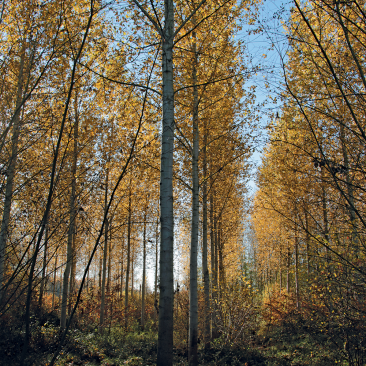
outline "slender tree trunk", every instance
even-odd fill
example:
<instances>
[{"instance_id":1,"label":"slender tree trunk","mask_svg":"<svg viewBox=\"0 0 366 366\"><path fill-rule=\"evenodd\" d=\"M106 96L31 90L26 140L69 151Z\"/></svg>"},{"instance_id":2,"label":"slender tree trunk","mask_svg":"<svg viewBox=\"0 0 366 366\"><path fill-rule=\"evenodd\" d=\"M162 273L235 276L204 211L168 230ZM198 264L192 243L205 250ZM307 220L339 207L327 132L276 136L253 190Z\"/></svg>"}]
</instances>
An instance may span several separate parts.
<instances>
[{"instance_id":1,"label":"slender tree trunk","mask_svg":"<svg viewBox=\"0 0 366 366\"><path fill-rule=\"evenodd\" d=\"M198 117L198 89L196 85L197 83L197 64L198 58L196 48L196 44L194 41L193 50L194 55L193 66L193 73L192 77L193 81L193 138L192 161L192 214L191 233L190 268L190 282L189 293L190 297L189 310L189 344L188 351L189 365L194 366L198 364L198 309L197 266L198 239L199 223L199 183L198 170L199 140ZM193 33L193 37L195 38L195 33Z\"/></svg>"},{"instance_id":2,"label":"slender tree trunk","mask_svg":"<svg viewBox=\"0 0 366 366\"><path fill-rule=\"evenodd\" d=\"M224 253L223 255L224 248L224 244L222 238L222 224L221 220L219 220L218 237L217 248L218 246L218 253L219 273L219 281L220 293L224 292L226 288L226 284L225 271L223 259Z\"/></svg>"},{"instance_id":3,"label":"slender tree trunk","mask_svg":"<svg viewBox=\"0 0 366 366\"><path fill-rule=\"evenodd\" d=\"M68 306L68 316L70 316L72 307L72 299L75 292L76 278L75 279L76 273L76 217L75 215L74 222L74 231L72 245L72 259L70 275L69 287Z\"/></svg>"},{"instance_id":4,"label":"slender tree trunk","mask_svg":"<svg viewBox=\"0 0 366 366\"><path fill-rule=\"evenodd\" d=\"M101 294L102 282L102 278L103 262L103 257L101 253L99 260L98 278L98 294Z\"/></svg>"},{"instance_id":5,"label":"slender tree trunk","mask_svg":"<svg viewBox=\"0 0 366 366\"><path fill-rule=\"evenodd\" d=\"M48 239L48 235L49 227L47 223L46 225L45 236L44 245L43 260L42 271L40 287L39 297L38 301L39 315L42 315L43 298L45 286L46 284L46 279L47 259Z\"/></svg>"},{"instance_id":6,"label":"slender tree trunk","mask_svg":"<svg viewBox=\"0 0 366 366\"><path fill-rule=\"evenodd\" d=\"M111 282L112 270L112 266L111 264L113 247L112 246L112 216L109 220L108 224L109 232L109 236L108 255L107 276L106 292L108 296L111 292L111 286L112 286Z\"/></svg>"},{"instance_id":7,"label":"slender tree trunk","mask_svg":"<svg viewBox=\"0 0 366 366\"><path fill-rule=\"evenodd\" d=\"M218 290L218 280L217 249L217 230L216 219L214 209L214 203L213 184L211 183L210 208L210 224L211 228L210 232L211 240L211 257L212 279L212 336L211 334L212 341L218 337L217 322L217 312Z\"/></svg>"},{"instance_id":8,"label":"slender tree trunk","mask_svg":"<svg viewBox=\"0 0 366 366\"><path fill-rule=\"evenodd\" d=\"M147 210L148 206L146 201L143 228L143 271L142 276L141 307L141 329L144 330L145 326L145 299L146 279L146 230Z\"/></svg>"},{"instance_id":9,"label":"slender tree trunk","mask_svg":"<svg viewBox=\"0 0 366 366\"><path fill-rule=\"evenodd\" d=\"M279 261L279 266L280 288L280 293L281 295L283 285L282 272L282 245L280 242Z\"/></svg>"},{"instance_id":10,"label":"slender tree trunk","mask_svg":"<svg viewBox=\"0 0 366 366\"><path fill-rule=\"evenodd\" d=\"M298 235L298 231L296 226L295 229L295 288L296 302L296 306L298 310L300 307L300 297L299 278L299 262Z\"/></svg>"},{"instance_id":11,"label":"slender tree trunk","mask_svg":"<svg viewBox=\"0 0 366 366\"><path fill-rule=\"evenodd\" d=\"M131 260L131 300L133 300L134 296L134 268L135 250L135 246L132 247Z\"/></svg>"},{"instance_id":12,"label":"slender tree trunk","mask_svg":"<svg viewBox=\"0 0 366 366\"><path fill-rule=\"evenodd\" d=\"M202 241L202 263L204 290L204 304L205 302L204 311L205 312L204 319L204 343L206 350L210 345L210 282L208 266L208 243L207 236L208 238L207 205L207 140L207 131L206 120L204 120L204 139L203 144L204 144L202 152L203 152L203 182L202 186L203 198Z\"/></svg>"},{"instance_id":13,"label":"slender tree trunk","mask_svg":"<svg viewBox=\"0 0 366 366\"><path fill-rule=\"evenodd\" d=\"M55 264L54 268L53 285L52 303L52 310L56 309L55 308L55 298L56 286L56 282L57 276L56 278L57 272L57 264L58 256L56 251L55 256Z\"/></svg>"},{"instance_id":14,"label":"slender tree trunk","mask_svg":"<svg viewBox=\"0 0 366 366\"><path fill-rule=\"evenodd\" d=\"M66 324L66 315L69 291L69 285L70 275L73 259L73 243L75 231L76 207L76 172L77 168L78 148L78 128L79 120L78 122L77 103L77 97L75 97L75 113L76 113L74 125L74 146L72 168L72 180L71 185L70 206L69 225L67 245L67 260L63 278L63 289L62 293L61 314L60 324L61 326L61 331L65 330Z\"/></svg>"},{"instance_id":15,"label":"slender tree trunk","mask_svg":"<svg viewBox=\"0 0 366 366\"><path fill-rule=\"evenodd\" d=\"M126 274L125 295L125 302L124 306L125 310L125 327L127 330L128 322L128 317L127 319L128 311L128 298L129 292L128 294L129 282L130 261L131 241L131 213L132 209L131 208L131 180L130 178L129 198L128 217L127 238L127 253Z\"/></svg>"},{"instance_id":16,"label":"slender tree trunk","mask_svg":"<svg viewBox=\"0 0 366 366\"><path fill-rule=\"evenodd\" d=\"M330 244L329 241L329 227L328 218L327 201L327 197L324 176L324 171L322 166L321 169L321 187L322 201L323 221L323 233L326 244L326 258L328 263L329 263L330 257L329 249L328 248Z\"/></svg>"},{"instance_id":17,"label":"slender tree trunk","mask_svg":"<svg viewBox=\"0 0 366 366\"><path fill-rule=\"evenodd\" d=\"M305 231L306 229L305 238L306 244L307 262L307 275L309 279L310 273L310 240L309 229L308 214L307 207L305 207Z\"/></svg>"},{"instance_id":18,"label":"slender tree trunk","mask_svg":"<svg viewBox=\"0 0 366 366\"><path fill-rule=\"evenodd\" d=\"M121 267L120 286L120 296L121 306L123 303L123 292L124 274L124 262L125 244L125 228L123 228L122 240L122 244L121 263Z\"/></svg>"},{"instance_id":19,"label":"slender tree trunk","mask_svg":"<svg viewBox=\"0 0 366 366\"><path fill-rule=\"evenodd\" d=\"M159 313L158 345L157 360L157 366L171 366L173 362L173 312L174 300L173 277L173 241L174 237L173 216L173 162L174 140L174 99L173 76L173 51L174 29L174 0L165 0L164 13L164 33L162 41L163 109L162 143L161 160L160 192L161 232L160 259L160 290Z\"/></svg>"},{"instance_id":20,"label":"slender tree trunk","mask_svg":"<svg viewBox=\"0 0 366 366\"><path fill-rule=\"evenodd\" d=\"M104 320L105 314L105 295L106 279L107 267L108 245L108 218L106 218L105 226L104 231L104 245L103 254L102 281L101 294L100 317L99 328L101 333L103 333ZM108 192L109 174L109 170L107 167L106 172L105 190L104 205L104 215L106 215L107 206L108 202Z\"/></svg>"},{"instance_id":21,"label":"slender tree trunk","mask_svg":"<svg viewBox=\"0 0 366 366\"><path fill-rule=\"evenodd\" d=\"M11 154L6 173L7 177L5 188L5 195L0 235L0 304L5 298L6 287L4 284L6 245L7 241L13 193L13 189L18 153L18 145L21 123L20 114L24 85L24 66L25 60L26 42L23 41L19 66L19 71L17 83L17 90L15 108L15 112L13 120L13 125L11 145Z\"/></svg>"},{"instance_id":22,"label":"slender tree trunk","mask_svg":"<svg viewBox=\"0 0 366 366\"><path fill-rule=\"evenodd\" d=\"M156 240L155 241L155 266L154 285L154 302L155 312L154 310L155 320L157 319L158 313L157 309L158 309L157 291L158 283L158 251L159 231L159 219L157 219L156 226L156 231L155 235Z\"/></svg>"},{"instance_id":23,"label":"slender tree trunk","mask_svg":"<svg viewBox=\"0 0 366 366\"><path fill-rule=\"evenodd\" d=\"M290 292L290 271L291 255L290 246L288 242L287 245L287 266L286 270L287 270L286 276L287 286L287 294L291 293Z\"/></svg>"}]
</instances>

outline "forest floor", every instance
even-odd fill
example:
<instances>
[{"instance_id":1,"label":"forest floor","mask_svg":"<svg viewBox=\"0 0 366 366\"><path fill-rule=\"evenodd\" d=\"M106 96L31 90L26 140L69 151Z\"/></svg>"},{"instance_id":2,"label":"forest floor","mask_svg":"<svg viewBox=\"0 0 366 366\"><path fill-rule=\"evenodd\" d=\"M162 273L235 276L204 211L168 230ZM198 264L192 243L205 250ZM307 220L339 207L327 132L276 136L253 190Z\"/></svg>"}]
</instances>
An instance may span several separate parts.
<instances>
[{"instance_id":1,"label":"forest floor","mask_svg":"<svg viewBox=\"0 0 366 366\"><path fill-rule=\"evenodd\" d=\"M313 336L293 330L277 328L267 332L265 336L258 336L247 341L244 339L239 343L230 346L217 339L209 350L199 349L199 365L245 365L249 366L256 365L305 365L318 366L348 365L332 347L322 335ZM127 333L121 328L106 329L102 336L96 329L85 331L74 329L70 331L64 346L57 360L56 365L61 366L74 366L78 365L89 366L118 366L122 365L139 366L156 365L157 339L156 331L140 332L136 331ZM34 366L46 366L57 348L59 336L58 327L47 324L33 328L33 335L27 364ZM18 364L22 340L21 334L8 334L0 339L0 366L14 366ZM187 365L187 349L183 345L174 349L174 365Z\"/></svg>"}]
</instances>

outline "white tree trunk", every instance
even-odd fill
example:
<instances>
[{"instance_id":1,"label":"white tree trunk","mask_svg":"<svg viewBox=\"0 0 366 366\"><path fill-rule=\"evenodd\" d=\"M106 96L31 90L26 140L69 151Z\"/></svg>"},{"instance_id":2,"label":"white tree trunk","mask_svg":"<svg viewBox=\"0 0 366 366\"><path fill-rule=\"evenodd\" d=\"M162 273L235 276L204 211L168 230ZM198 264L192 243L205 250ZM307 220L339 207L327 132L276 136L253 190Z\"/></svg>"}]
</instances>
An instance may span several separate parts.
<instances>
[{"instance_id":1,"label":"white tree trunk","mask_svg":"<svg viewBox=\"0 0 366 366\"><path fill-rule=\"evenodd\" d=\"M100 316L99 329L102 334L103 332L104 319L105 311L105 296L106 280L107 266L108 244L108 219L106 218L105 226L104 231L104 247L103 254L102 275L101 298L100 312ZM105 209L104 215L106 214L108 199L108 185L109 171L107 167L106 172L105 192L104 207L104 211Z\"/></svg>"},{"instance_id":2,"label":"white tree trunk","mask_svg":"<svg viewBox=\"0 0 366 366\"><path fill-rule=\"evenodd\" d=\"M142 330L144 330L145 324L145 298L146 278L146 230L147 210L147 203L145 206L143 233L143 264L142 283L142 287L141 308L141 326Z\"/></svg>"},{"instance_id":3,"label":"white tree trunk","mask_svg":"<svg viewBox=\"0 0 366 366\"><path fill-rule=\"evenodd\" d=\"M72 178L71 187L70 204L69 225L67 245L67 260L63 278L63 285L61 307L60 325L62 330L66 328L66 317L67 305L69 294L69 285L71 268L73 260L73 241L75 233L75 228L76 210L75 206L76 196L76 171L77 167L78 147L78 122L77 110L75 110L76 113L74 125L74 146L72 168ZM77 104L75 100L75 107Z\"/></svg>"},{"instance_id":4,"label":"white tree trunk","mask_svg":"<svg viewBox=\"0 0 366 366\"><path fill-rule=\"evenodd\" d=\"M207 241L208 233L208 225L207 204L207 147L207 130L206 121L204 121L204 139L203 143L204 145L202 150L203 154L203 178L204 180L202 185L203 203L202 231L202 268L203 272L204 294L204 342L205 348L209 348L210 334L210 282L208 266L208 239Z\"/></svg>"},{"instance_id":5,"label":"white tree trunk","mask_svg":"<svg viewBox=\"0 0 366 366\"><path fill-rule=\"evenodd\" d=\"M127 238L127 252L126 269L126 273L125 294L125 301L124 305L125 311L124 313L125 317L125 327L127 330L128 322L127 316L128 310L128 294L129 278L130 264L131 236L131 180L130 178L129 199L128 217Z\"/></svg>"},{"instance_id":6,"label":"white tree trunk","mask_svg":"<svg viewBox=\"0 0 366 366\"><path fill-rule=\"evenodd\" d=\"M164 36L162 38L162 63L163 85L163 112L162 135L161 168L160 184L161 232L160 257L160 280L159 313L158 345L157 366L171 366L173 362L173 307L174 303L173 276L173 240L174 236L173 203L173 159L174 137L174 100L173 77L173 50L174 28L174 4L173 0L165 0Z\"/></svg>"},{"instance_id":7,"label":"white tree trunk","mask_svg":"<svg viewBox=\"0 0 366 366\"><path fill-rule=\"evenodd\" d=\"M2 221L1 223L0 240L0 303L5 297L5 293L6 291L4 282L6 247L10 217L11 207L13 195L13 186L15 174L18 152L18 144L20 129L20 115L23 92L25 53L25 41L24 43L21 52L17 85L17 91L15 107L15 111L13 119L13 129L11 155L8 167L6 172L7 177L5 189L5 196Z\"/></svg>"}]
</instances>

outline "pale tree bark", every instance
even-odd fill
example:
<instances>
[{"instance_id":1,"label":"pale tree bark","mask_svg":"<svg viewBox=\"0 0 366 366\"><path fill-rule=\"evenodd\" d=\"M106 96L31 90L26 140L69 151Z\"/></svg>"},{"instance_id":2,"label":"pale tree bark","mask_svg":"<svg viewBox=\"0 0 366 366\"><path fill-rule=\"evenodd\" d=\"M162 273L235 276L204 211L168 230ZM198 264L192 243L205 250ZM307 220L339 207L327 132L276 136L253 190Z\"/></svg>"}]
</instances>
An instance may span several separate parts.
<instances>
[{"instance_id":1,"label":"pale tree bark","mask_svg":"<svg viewBox=\"0 0 366 366\"><path fill-rule=\"evenodd\" d=\"M125 322L125 327L127 330L128 322L128 317L127 319L128 311L128 298L129 276L130 267L131 245L131 210L132 212L131 203L131 177L130 179L129 196L128 217L127 238L127 252L126 269L126 273L125 294L124 310Z\"/></svg>"},{"instance_id":2,"label":"pale tree bark","mask_svg":"<svg viewBox=\"0 0 366 366\"><path fill-rule=\"evenodd\" d=\"M72 244L72 259L70 273L69 287L68 304L68 315L69 317L71 312L72 306L72 297L75 292L76 278L75 279L76 273L76 258L77 260L76 251L76 234L77 222L76 215L77 211L75 211L74 226L74 230ZM77 208L74 209L77 210Z\"/></svg>"},{"instance_id":3,"label":"pale tree bark","mask_svg":"<svg viewBox=\"0 0 366 366\"><path fill-rule=\"evenodd\" d=\"M125 228L123 228L122 239L122 244L121 263L121 268L120 287L120 296L121 306L123 303L123 292L124 274L124 261L125 243Z\"/></svg>"},{"instance_id":4,"label":"pale tree bark","mask_svg":"<svg viewBox=\"0 0 366 366\"><path fill-rule=\"evenodd\" d=\"M78 134L79 122L77 114L77 97L75 97L75 108L74 135L73 157L72 166L72 174L71 189L69 209L69 226L67 244L67 256L66 265L63 277L63 285L61 307L61 311L60 322L61 330L65 329L66 325L67 311L67 305L69 298L69 284L72 264L73 264L74 255L73 250L73 244L75 232L76 208L76 176L78 153Z\"/></svg>"},{"instance_id":5,"label":"pale tree bark","mask_svg":"<svg viewBox=\"0 0 366 366\"><path fill-rule=\"evenodd\" d=\"M54 274L53 277L53 285L52 302L52 310L54 310L55 306L55 294L56 288L57 270L57 265L58 255L56 251L55 256Z\"/></svg>"},{"instance_id":6,"label":"pale tree bark","mask_svg":"<svg viewBox=\"0 0 366 366\"><path fill-rule=\"evenodd\" d=\"M309 229L308 210L306 206L305 209L305 231L306 229L305 238L306 244L307 262L307 275L309 278L310 274L310 238Z\"/></svg>"},{"instance_id":7,"label":"pale tree bark","mask_svg":"<svg viewBox=\"0 0 366 366\"><path fill-rule=\"evenodd\" d=\"M290 292L290 269L291 257L291 253L289 241L287 241L287 255L286 272L286 282L287 280L286 286L287 294L291 293Z\"/></svg>"},{"instance_id":8,"label":"pale tree bark","mask_svg":"<svg viewBox=\"0 0 366 366\"><path fill-rule=\"evenodd\" d=\"M218 222L218 237L217 246L218 250L219 276L219 289L220 299L221 297L221 293L222 295L226 288L226 280L224 264L224 243L222 237L222 222L221 217Z\"/></svg>"},{"instance_id":9,"label":"pale tree bark","mask_svg":"<svg viewBox=\"0 0 366 366\"><path fill-rule=\"evenodd\" d=\"M163 88L163 112L162 135L161 167L160 180L161 243L160 246L160 285L159 308L158 346L157 363L158 366L171 366L173 362L173 312L174 300L173 277L173 240L174 236L173 217L173 160L174 138L174 100L173 77L173 51L174 29L174 4L173 0L165 0L164 21L164 34L162 38L162 66Z\"/></svg>"},{"instance_id":10,"label":"pale tree bark","mask_svg":"<svg viewBox=\"0 0 366 366\"><path fill-rule=\"evenodd\" d=\"M15 108L15 112L13 120L13 126L11 144L11 154L6 173L7 177L5 188L5 196L1 226L0 237L0 304L5 298L6 287L4 283L5 265L6 247L9 225L13 193L13 189L18 152L18 145L21 121L20 116L24 85L24 69L26 48L25 43L27 42L23 41L20 58L19 69L17 84L17 90Z\"/></svg>"},{"instance_id":11,"label":"pale tree bark","mask_svg":"<svg viewBox=\"0 0 366 366\"><path fill-rule=\"evenodd\" d=\"M203 156L203 182L202 186L203 204L202 232L202 263L204 290L204 313L205 311L204 320L204 342L205 348L209 348L210 344L210 282L208 266L208 239L207 241L208 233L208 228L207 195L207 131L206 120L204 120L204 139L203 143L204 145L202 150Z\"/></svg>"},{"instance_id":12,"label":"pale tree bark","mask_svg":"<svg viewBox=\"0 0 366 366\"><path fill-rule=\"evenodd\" d=\"M158 314L158 302L157 297L158 277L158 252L159 232L159 220L158 218L156 223L155 242L155 264L154 283L154 309L155 307L154 313L154 317L156 321Z\"/></svg>"},{"instance_id":13,"label":"pale tree bark","mask_svg":"<svg viewBox=\"0 0 366 366\"><path fill-rule=\"evenodd\" d=\"M282 245L280 241L279 254L279 283L280 289L279 287L280 295L282 292L283 283L282 276Z\"/></svg>"},{"instance_id":14,"label":"pale tree bark","mask_svg":"<svg viewBox=\"0 0 366 366\"><path fill-rule=\"evenodd\" d=\"M43 300L44 290L46 283L46 278L47 260L48 240L48 236L49 226L47 222L46 226L45 235L44 246L43 259L42 270L40 288L38 301L39 315L41 315L42 311Z\"/></svg>"},{"instance_id":15,"label":"pale tree bark","mask_svg":"<svg viewBox=\"0 0 366 366\"><path fill-rule=\"evenodd\" d=\"M329 227L328 214L327 201L327 197L326 184L324 174L324 168L322 165L321 170L321 194L322 202L323 224L323 233L326 244L326 259L329 265L330 258L329 245L330 245L329 240Z\"/></svg>"},{"instance_id":16,"label":"pale tree bark","mask_svg":"<svg viewBox=\"0 0 366 366\"><path fill-rule=\"evenodd\" d=\"M132 246L131 261L131 300L133 300L134 296L134 268L135 250L135 246Z\"/></svg>"},{"instance_id":17,"label":"pale tree bark","mask_svg":"<svg viewBox=\"0 0 366 366\"><path fill-rule=\"evenodd\" d=\"M197 261L198 243L199 221L199 182L198 169L199 147L198 111L198 99L197 76L197 66L198 58L196 46L196 42L194 40L193 49L193 70L192 74L193 84L193 137L192 160L192 210L191 233L190 265L189 312L189 344L188 351L189 365L193 366L198 365L198 356L197 352L198 342L198 299L197 276ZM193 33L193 37L195 38L195 33Z\"/></svg>"},{"instance_id":18,"label":"pale tree bark","mask_svg":"<svg viewBox=\"0 0 366 366\"><path fill-rule=\"evenodd\" d=\"M142 281L142 285L141 306L141 329L144 330L145 324L145 299L146 279L146 229L147 211L148 207L147 196L146 199L145 210L144 214L143 233L143 266Z\"/></svg>"},{"instance_id":19,"label":"pale tree bark","mask_svg":"<svg viewBox=\"0 0 366 366\"><path fill-rule=\"evenodd\" d=\"M299 278L299 250L298 245L299 247L298 231L297 224L295 221L295 288L296 302L296 306L298 310L300 307L300 297Z\"/></svg>"},{"instance_id":20,"label":"pale tree bark","mask_svg":"<svg viewBox=\"0 0 366 366\"><path fill-rule=\"evenodd\" d=\"M212 279L211 283L212 289L211 288L212 306L212 311L211 316L212 320L211 337L212 341L218 337L217 320L217 312L218 290L218 276L217 253L217 230L216 219L214 209L214 192L213 183L211 183L210 206L210 221L211 257Z\"/></svg>"},{"instance_id":21,"label":"pale tree bark","mask_svg":"<svg viewBox=\"0 0 366 366\"><path fill-rule=\"evenodd\" d=\"M112 254L114 247L113 245L112 247L112 223L113 215L108 221L109 238L108 253L107 275L106 291L108 295L109 293L110 295L111 287L112 266L111 264L112 258Z\"/></svg>"},{"instance_id":22,"label":"pale tree bark","mask_svg":"<svg viewBox=\"0 0 366 366\"><path fill-rule=\"evenodd\" d=\"M102 274L101 298L100 312L99 331L103 334L104 319L105 315L105 299L106 281L107 267L108 245L108 218L106 210L107 210L108 198L108 192L109 174L109 170L107 167L106 172L105 190L104 205L105 224L104 233L104 246L103 251Z\"/></svg>"}]
</instances>

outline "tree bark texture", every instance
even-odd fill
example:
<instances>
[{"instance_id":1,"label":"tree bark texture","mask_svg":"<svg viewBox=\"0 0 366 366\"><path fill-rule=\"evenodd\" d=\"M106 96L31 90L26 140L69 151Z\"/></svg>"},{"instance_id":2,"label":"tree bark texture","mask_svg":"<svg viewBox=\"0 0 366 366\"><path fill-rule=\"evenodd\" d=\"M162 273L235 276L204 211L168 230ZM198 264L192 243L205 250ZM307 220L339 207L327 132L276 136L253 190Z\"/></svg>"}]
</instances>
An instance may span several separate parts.
<instances>
[{"instance_id":1,"label":"tree bark texture","mask_svg":"<svg viewBox=\"0 0 366 366\"><path fill-rule=\"evenodd\" d=\"M17 90L14 116L13 121L13 125L11 145L11 154L6 173L7 177L5 188L5 195L3 213L0 235L0 304L5 298L6 287L4 283L5 266L6 246L10 219L11 207L13 195L13 188L18 152L18 145L21 121L20 116L23 93L25 54L25 41L24 41L21 52L21 54L17 84Z\"/></svg>"},{"instance_id":2,"label":"tree bark texture","mask_svg":"<svg viewBox=\"0 0 366 366\"><path fill-rule=\"evenodd\" d=\"M128 218L127 235L127 253L126 270L126 274L125 295L125 301L124 305L125 311L125 327L127 330L128 322L128 298L129 276L130 267L131 245L131 210L132 212L131 201L132 197L131 196L131 181L130 179L129 198Z\"/></svg>"},{"instance_id":3,"label":"tree bark texture","mask_svg":"<svg viewBox=\"0 0 366 366\"><path fill-rule=\"evenodd\" d=\"M210 282L208 266L208 239L207 241L208 233L208 228L207 197L207 180L206 182L207 174L207 130L206 121L204 121L204 139L203 143L204 145L202 150L203 154L203 182L202 186L203 202L202 232L202 263L204 290L204 307L205 311L204 320L204 342L205 348L209 348L210 342Z\"/></svg>"},{"instance_id":4,"label":"tree bark texture","mask_svg":"<svg viewBox=\"0 0 366 366\"><path fill-rule=\"evenodd\" d=\"M160 183L161 240L160 247L160 279L159 312L158 344L157 361L157 366L171 366L173 362L173 312L174 300L173 277L173 240L174 236L173 203L173 159L174 137L174 100L173 77L173 50L174 28L174 4L173 0L165 0L164 5L164 10L165 14L163 35L162 40L162 63L163 85L163 111L162 134L161 168Z\"/></svg>"},{"instance_id":5,"label":"tree bark texture","mask_svg":"<svg viewBox=\"0 0 366 366\"><path fill-rule=\"evenodd\" d=\"M192 161L192 210L191 233L190 268L190 279L189 296L190 300L189 305L189 344L188 351L189 365L194 366L198 365L198 356L197 352L198 340L198 310L197 265L198 240L199 222L199 185L198 168L199 146L198 112L198 99L197 76L197 55L196 44L194 41L193 48L193 70L192 74L193 84L193 138ZM195 38L195 33L193 33L193 37Z\"/></svg>"},{"instance_id":6,"label":"tree bark texture","mask_svg":"<svg viewBox=\"0 0 366 366\"><path fill-rule=\"evenodd\" d=\"M104 231L104 244L103 253L102 276L101 296L100 315L100 320L99 324L101 334L103 331L105 312L105 303L106 281L107 267L108 245L108 217L106 220ZM109 171L107 167L106 174L105 189L104 206L104 210L105 210L104 214L106 215L107 206L108 202L108 191L109 175Z\"/></svg>"},{"instance_id":7,"label":"tree bark texture","mask_svg":"<svg viewBox=\"0 0 366 366\"><path fill-rule=\"evenodd\" d=\"M69 294L69 284L71 268L73 260L73 242L75 231L76 207L75 208L76 198L76 172L77 168L78 146L78 124L77 112L74 124L74 146L72 166L72 177L71 188L70 203L69 226L67 244L67 258L66 265L63 278L63 285L61 307L60 325L62 330L66 328L66 317L67 305Z\"/></svg>"}]
</instances>

